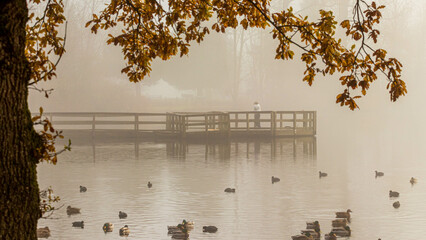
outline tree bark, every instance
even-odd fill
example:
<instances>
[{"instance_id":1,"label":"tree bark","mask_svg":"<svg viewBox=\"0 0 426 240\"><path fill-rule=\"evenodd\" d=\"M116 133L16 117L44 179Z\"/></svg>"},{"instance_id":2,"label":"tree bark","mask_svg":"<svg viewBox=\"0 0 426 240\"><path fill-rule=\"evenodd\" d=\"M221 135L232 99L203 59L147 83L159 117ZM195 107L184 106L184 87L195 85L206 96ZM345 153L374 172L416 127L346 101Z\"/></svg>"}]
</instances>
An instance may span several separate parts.
<instances>
[{"instance_id":1,"label":"tree bark","mask_svg":"<svg viewBox=\"0 0 426 240\"><path fill-rule=\"evenodd\" d=\"M27 101L30 70L28 62L25 56L25 28L28 17L28 12L26 0L8 0L0 2L0 184L0 239L37 239L36 232L37 222L41 215L39 204L39 190L37 180L36 165L38 161L35 150L40 144L40 137L34 130Z\"/></svg>"}]
</instances>

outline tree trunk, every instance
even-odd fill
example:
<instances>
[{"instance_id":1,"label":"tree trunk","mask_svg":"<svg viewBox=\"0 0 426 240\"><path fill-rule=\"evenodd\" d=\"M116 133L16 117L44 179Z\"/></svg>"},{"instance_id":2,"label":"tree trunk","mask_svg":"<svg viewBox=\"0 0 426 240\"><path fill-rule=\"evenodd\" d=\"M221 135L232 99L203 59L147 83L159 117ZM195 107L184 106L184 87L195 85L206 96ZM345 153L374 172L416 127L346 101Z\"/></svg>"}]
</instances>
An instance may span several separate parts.
<instances>
[{"instance_id":1,"label":"tree trunk","mask_svg":"<svg viewBox=\"0 0 426 240\"><path fill-rule=\"evenodd\" d=\"M25 28L28 17L28 12L26 0L2 0L0 4L0 184L0 239L37 239L36 235L37 221L41 215L39 207L39 190L37 180L36 166L38 159L34 150L40 143L40 138L34 130L27 101L30 70L28 62L25 56Z\"/></svg>"}]
</instances>

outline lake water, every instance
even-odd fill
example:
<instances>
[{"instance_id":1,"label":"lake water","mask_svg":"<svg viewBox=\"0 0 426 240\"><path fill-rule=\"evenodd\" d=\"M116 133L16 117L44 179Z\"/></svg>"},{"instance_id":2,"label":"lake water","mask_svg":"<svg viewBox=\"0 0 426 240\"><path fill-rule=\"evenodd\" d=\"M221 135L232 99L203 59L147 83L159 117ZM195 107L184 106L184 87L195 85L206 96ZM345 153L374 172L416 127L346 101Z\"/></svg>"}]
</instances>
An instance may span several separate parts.
<instances>
[{"instance_id":1,"label":"lake water","mask_svg":"<svg viewBox=\"0 0 426 240\"><path fill-rule=\"evenodd\" d=\"M195 222L195 228L190 234L190 239L289 239L306 227L305 222L319 220L323 234L329 232L335 211L343 211L349 208L353 211L351 226L353 240L381 239L386 240L406 240L423 238L426 233L426 185L424 181L426 165L422 154L408 154L395 146L367 137L354 141L323 137L322 139L309 138L245 141L206 144L175 142L124 142L84 144L74 145L72 151L60 155L58 165L39 164L38 171L40 188L52 186L64 206L53 214L51 219L40 219L39 227L49 226L52 236L48 239L120 239L118 229L127 224L131 232L127 239L172 239L167 234L167 226L177 224L184 219ZM389 199L389 190L400 191L401 208L395 209L391 206L395 199ZM68 217L65 209L68 205L81 208L81 214ZM213 234L202 233L202 226L213 225L218 226L218 232ZM116 226L112 233L104 234L102 227L105 222L112 222ZM83 220L85 224L85 229L73 228L71 222ZM375 179L374 170L385 171L384 177ZM118 219L119 210L128 213L128 219ZM278 176L282 181L271 185L271 176ZM413 175L420 181L412 186L408 181ZM319 179L318 171L328 172L328 177ZM236 188L236 193L224 193L226 187ZM84 193L79 192L79 185L87 186L88 191ZM148 180L154 184L150 190L147 186Z\"/></svg>"}]
</instances>

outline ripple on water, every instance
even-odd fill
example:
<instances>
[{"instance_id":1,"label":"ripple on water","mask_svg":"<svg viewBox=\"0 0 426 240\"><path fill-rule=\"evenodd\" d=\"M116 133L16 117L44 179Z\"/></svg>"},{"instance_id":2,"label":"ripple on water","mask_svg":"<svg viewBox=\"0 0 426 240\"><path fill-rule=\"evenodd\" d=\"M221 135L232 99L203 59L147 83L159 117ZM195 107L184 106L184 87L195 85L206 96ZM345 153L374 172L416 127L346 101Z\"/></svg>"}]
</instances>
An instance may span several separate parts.
<instances>
[{"instance_id":1,"label":"ripple on water","mask_svg":"<svg viewBox=\"0 0 426 240\"><path fill-rule=\"evenodd\" d=\"M74 146L72 152L60 155L58 165L40 164L38 168L40 187L52 186L65 206L53 215L54 219L40 219L39 227L48 226L52 232L52 239L118 239L118 229L127 224L132 232L126 239L171 239L167 234L167 225L176 225L184 219L196 222L195 227L191 234L191 239L288 239L306 226L306 221L320 221L323 232L329 232L335 211L353 210L351 226L353 233L351 240L360 240L381 238L389 240L412 239L425 235L423 224L426 216L426 205L422 203L426 196L426 185L422 183L421 176L425 176L425 163L418 163L420 168L406 167L398 162L395 167L389 166L383 178L375 179L373 173L377 167L373 161L352 158L338 159L317 157L304 150L304 144L309 146L310 142L305 143L297 139L295 148L293 140L276 144L275 152L271 151L271 143L232 143L229 149L215 145L189 145L185 156L176 156L169 152L167 144L149 143L139 143L139 157L134 155L135 145L125 144L96 146L95 152L91 146ZM392 207L393 199L388 198L389 189L399 190L401 206L398 210ZM65 209L69 205L83 209L79 215L67 216ZM214 234L202 233L203 225L216 225L220 230ZM115 223L114 233L103 234L102 227L105 222ZM85 229L71 228L71 222L85 220ZM420 182L412 187L408 182L411 176L419 177ZM323 169L329 173L328 177L319 179L318 171ZM128 213L127 219L118 219L119 210ZM236 188L236 193L224 193L226 187ZM87 186L88 192L79 193L79 185ZM279 177L282 181L271 184L271 176ZM154 184L152 188L147 187L148 180Z\"/></svg>"}]
</instances>

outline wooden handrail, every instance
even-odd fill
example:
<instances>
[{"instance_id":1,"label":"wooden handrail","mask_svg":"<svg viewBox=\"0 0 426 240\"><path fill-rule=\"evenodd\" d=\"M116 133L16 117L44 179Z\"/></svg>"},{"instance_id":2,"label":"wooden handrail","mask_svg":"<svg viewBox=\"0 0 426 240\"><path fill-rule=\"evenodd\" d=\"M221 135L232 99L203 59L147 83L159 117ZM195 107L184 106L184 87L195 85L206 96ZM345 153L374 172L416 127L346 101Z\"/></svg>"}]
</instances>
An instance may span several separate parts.
<instances>
[{"instance_id":1,"label":"wooden handrail","mask_svg":"<svg viewBox=\"0 0 426 240\"><path fill-rule=\"evenodd\" d=\"M173 134L178 134L183 137L189 132L200 131L207 133L213 130L228 134L233 131L239 131L244 130L248 133L254 131L265 131L274 136L280 131L291 131L295 136L299 131L311 132L310 135L315 135L317 127L316 120L317 115L315 111L231 111L227 112L191 112L143 113L121 112L46 112L43 116L48 116L54 125L66 125L78 127L86 125L94 131L100 128L96 126L120 126L120 130L124 126L132 128L136 131L153 131L160 130L167 131ZM253 123L257 121L261 123L261 128L255 128ZM260 114L260 119L255 119L256 114Z\"/></svg>"}]
</instances>

